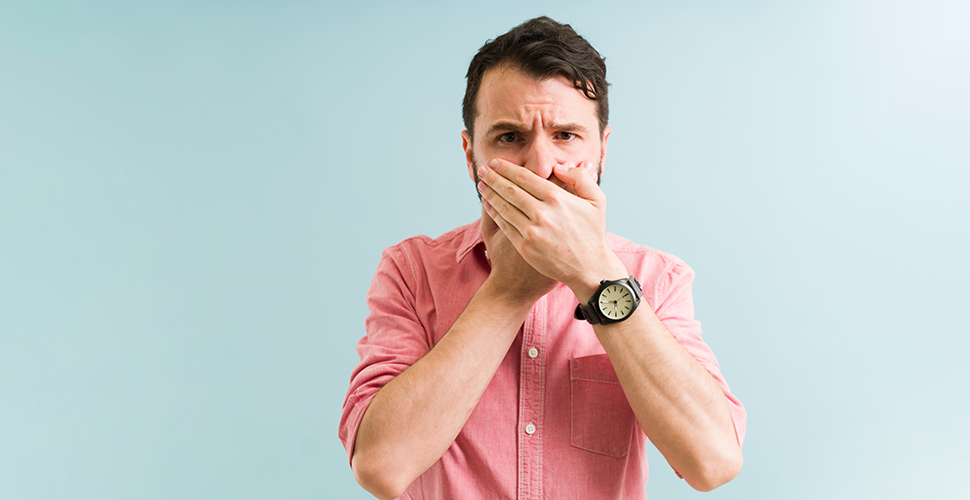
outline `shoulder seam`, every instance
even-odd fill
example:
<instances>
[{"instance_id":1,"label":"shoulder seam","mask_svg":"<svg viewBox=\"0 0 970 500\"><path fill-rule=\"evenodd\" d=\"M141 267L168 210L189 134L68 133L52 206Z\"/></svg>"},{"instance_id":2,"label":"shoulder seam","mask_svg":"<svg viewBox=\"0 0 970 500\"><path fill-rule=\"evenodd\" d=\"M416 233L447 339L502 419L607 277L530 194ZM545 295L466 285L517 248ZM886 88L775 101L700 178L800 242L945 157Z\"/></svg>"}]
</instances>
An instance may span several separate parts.
<instances>
[{"instance_id":1,"label":"shoulder seam","mask_svg":"<svg viewBox=\"0 0 970 500\"><path fill-rule=\"evenodd\" d=\"M667 259L668 261L662 272L663 279L658 280L656 289L655 290L655 297L666 297L663 295L666 290L666 288L671 281L670 274L672 272L672 268L677 265L677 261L674 259Z\"/></svg>"},{"instance_id":2,"label":"shoulder seam","mask_svg":"<svg viewBox=\"0 0 970 500\"><path fill-rule=\"evenodd\" d=\"M409 253L405 245L401 244L399 247L401 251L404 256L408 266L408 269L411 275L412 282L416 287L418 282L412 261Z\"/></svg>"}]
</instances>

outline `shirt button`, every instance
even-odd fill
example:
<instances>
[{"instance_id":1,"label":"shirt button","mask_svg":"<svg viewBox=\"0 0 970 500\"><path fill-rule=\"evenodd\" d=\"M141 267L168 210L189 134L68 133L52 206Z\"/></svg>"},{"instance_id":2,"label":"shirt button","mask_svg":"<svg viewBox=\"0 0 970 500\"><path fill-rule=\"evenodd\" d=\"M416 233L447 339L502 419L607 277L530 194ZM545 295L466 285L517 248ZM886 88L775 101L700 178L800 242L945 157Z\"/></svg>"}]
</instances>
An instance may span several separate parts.
<instances>
[{"instance_id":1,"label":"shirt button","mask_svg":"<svg viewBox=\"0 0 970 500\"><path fill-rule=\"evenodd\" d=\"M533 346L528 351L528 355L531 359L535 359L538 355L539 353L537 348Z\"/></svg>"},{"instance_id":2,"label":"shirt button","mask_svg":"<svg viewBox=\"0 0 970 500\"><path fill-rule=\"evenodd\" d=\"M529 435L533 435L536 431L536 427L532 424L534 423L530 423L526 425L525 432Z\"/></svg>"}]
</instances>

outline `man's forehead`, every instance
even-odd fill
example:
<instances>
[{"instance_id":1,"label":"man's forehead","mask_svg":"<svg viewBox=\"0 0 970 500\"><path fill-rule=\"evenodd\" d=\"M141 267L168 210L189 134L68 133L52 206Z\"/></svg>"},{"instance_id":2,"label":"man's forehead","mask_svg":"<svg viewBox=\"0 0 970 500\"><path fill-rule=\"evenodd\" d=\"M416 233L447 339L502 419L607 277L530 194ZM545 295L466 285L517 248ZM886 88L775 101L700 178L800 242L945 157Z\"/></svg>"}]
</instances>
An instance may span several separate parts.
<instances>
[{"instance_id":1,"label":"man's forehead","mask_svg":"<svg viewBox=\"0 0 970 500\"><path fill-rule=\"evenodd\" d=\"M581 123L589 121L598 123L595 102L589 99L566 78L559 75L543 78L538 78L508 66L501 66L488 70L484 76L478 97L476 121L485 120L484 127L491 129L517 129L512 124L524 125L539 116L548 121L547 126L553 124L561 126L570 124L574 127L588 128Z\"/></svg>"}]
</instances>

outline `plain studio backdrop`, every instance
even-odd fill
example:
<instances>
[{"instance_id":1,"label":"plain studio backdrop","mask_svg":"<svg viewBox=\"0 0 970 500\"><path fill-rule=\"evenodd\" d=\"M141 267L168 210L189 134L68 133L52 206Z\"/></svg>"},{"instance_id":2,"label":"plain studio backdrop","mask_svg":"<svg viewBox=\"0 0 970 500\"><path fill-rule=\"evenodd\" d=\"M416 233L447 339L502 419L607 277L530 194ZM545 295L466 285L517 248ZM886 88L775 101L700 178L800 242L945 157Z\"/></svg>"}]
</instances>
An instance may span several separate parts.
<instances>
[{"instance_id":1,"label":"plain studio backdrop","mask_svg":"<svg viewBox=\"0 0 970 500\"><path fill-rule=\"evenodd\" d=\"M542 13L571 24L608 58L612 132L602 186L609 198L608 230L683 258L697 273L694 289L698 317L732 387L749 410L744 469L737 479L703 499L965 498L970 459L967 258L970 171L970 10L966 1L817 1L472 3L438 2L25 2L0 4L0 499L363 499L335 432L367 311L364 297L382 249L415 234L437 235L478 218L480 207L460 149L460 106L467 63L482 43ZM651 448L651 499L699 498Z\"/></svg>"}]
</instances>

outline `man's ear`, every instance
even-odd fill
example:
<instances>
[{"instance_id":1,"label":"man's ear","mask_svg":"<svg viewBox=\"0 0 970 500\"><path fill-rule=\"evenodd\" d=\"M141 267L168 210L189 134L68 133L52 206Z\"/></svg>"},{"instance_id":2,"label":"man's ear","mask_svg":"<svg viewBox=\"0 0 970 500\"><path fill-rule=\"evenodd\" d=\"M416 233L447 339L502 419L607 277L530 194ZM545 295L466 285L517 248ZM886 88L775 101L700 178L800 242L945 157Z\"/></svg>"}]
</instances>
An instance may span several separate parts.
<instances>
[{"instance_id":1,"label":"man's ear","mask_svg":"<svg viewBox=\"0 0 970 500\"><path fill-rule=\"evenodd\" d=\"M474 182L476 178L474 170L473 153L472 143L471 138L467 131L461 131L462 142L462 146L465 153L469 178Z\"/></svg>"},{"instance_id":2,"label":"man's ear","mask_svg":"<svg viewBox=\"0 0 970 500\"><path fill-rule=\"evenodd\" d=\"M605 168L605 158L607 151L607 144L609 136L611 132L611 127L607 125L604 129L602 135L601 142L600 177L601 179Z\"/></svg>"}]
</instances>

